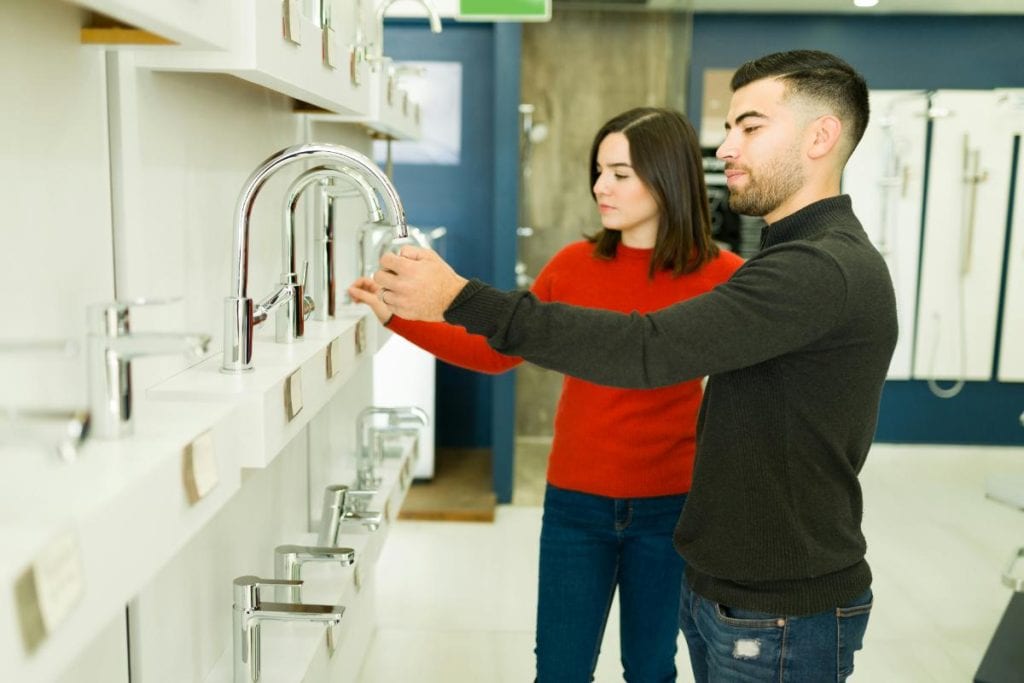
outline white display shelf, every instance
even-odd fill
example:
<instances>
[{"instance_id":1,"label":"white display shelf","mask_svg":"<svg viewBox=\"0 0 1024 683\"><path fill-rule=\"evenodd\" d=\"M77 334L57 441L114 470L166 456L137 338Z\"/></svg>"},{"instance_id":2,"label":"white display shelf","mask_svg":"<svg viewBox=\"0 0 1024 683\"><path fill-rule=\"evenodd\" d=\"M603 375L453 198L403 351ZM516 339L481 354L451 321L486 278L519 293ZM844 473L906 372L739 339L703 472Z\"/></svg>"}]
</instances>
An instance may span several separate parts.
<instances>
[{"instance_id":1,"label":"white display shelf","mask_svg":"<svg viewBox=\"0 0 1024 683\"><path fill-rule=\"evenodd\" d=\"M50 604L52 620L33 652L26 651L17 609L5 610L0 621L0 681L43 681L55 679L124 608L130 598L207 522L240 487L237 455L250 449L246 416L238 404L208 405L136 401L135 435L114 441L92 440L82 448L77 462L66 464L35 451L4 449L5 475L0 482L0 578L9 597L20 577L29 572L34 578L39 602ZM205 496L190 504L183 478L184 450L207 433L206 485L212 484Z\"/></svg>"},{"instance_id":2,"label":"white display shelf","mask_svg":"<svg viewBox=\"0 0 1024 683\"><path fill-rule=\"evenodd\" d=\"M226 39L232 33L241 5L240 0L68 0L74 3L99 12L119 21L183 45L199 48L226 48Z\"/></svg>"},{"instance_id":3,"label":"white display shelf","mask_svg":"<svg viewBox=\"0 0 1024 683\"><path fill-rule=\"evenodd\" d=\"M366 509L384 512L381 526L373 532L344 529L339 536L338 546L353 548L356 562L348 567L327 563L310 563L303 566L301 595L303 603L341 605L346 608L341 622L328 633L328 627L319 624L295 622L263 622L261 643L261 678L278 683L304 683L308 681L355 681L375 629L374 597L376 564L392 524L397 517L408 490L413 466L414 440L410 438L402 458L385 459L378 472L383 482ZM228 683L232 682L234 650L232 645L224 651L204 683ZM301 545L317 545L317 534L307 534L293 540Z\"/></svg>"},{"instance_id":4,"label":"white display shelf","mask_svg":"<svg viewBox=\"0 0 1024 683\"><path fill-rule=\"evenodd\" d=\"M235 11L237 18L227 35L223 50L196 50L184 47L137 50L136 66L163 71L205 72L230 74L333 112L360 115L367 115L371 108L370 68L364 61L355 67L358 84L352 80L349 49L355 40L355 3L345 3L347 7L338 10L333 44L336 57L332 67L326 64L323 55L324 35L318 22L301 12L301 3L293 3L294 40L285 37L283 29L283 9L287 3L263 1L241 3ZM364 17L360 20L367 27L369 19Z\"/></svg>"},{"instance_id":5,"label":"white display shelf","mask_svg":"<svg viewBox=\"0 0 1024 683\"><path fill-rule=\"evenodd\" d=\"M348 114L316 111L302 112L309 120L333 123L359 123L370 129L398 140L418 140L421 135L421 116L420 105L409 97L407 92L396 85L389 100L385 68L370 76L372 93L368 112L364 114Z\"/></svg>"},{"instance_id":6,"label":"white display shelf","mask_svg":"<svg viewBox=\"0 0 1024 683\"><path fill-rule=\"evenodd\" d=\"M255 441L254 446L239 455L242 467L262 468L270 464L288 442L297 435L351 376L358 364L371 358L379 347L377 336L381 327L365 306L344 308L336 320L323 322L308 321L304 339L290 344L279 344L273 340L272 321L258 328L253 356L253 370L242 373L225 373L221 371L222 356L218 354L150 388L147 395L155 400L192 401L235 401L243 403ZM327 378L327 356L330 352L335 373Z\"/></svg>"}]
</instances>

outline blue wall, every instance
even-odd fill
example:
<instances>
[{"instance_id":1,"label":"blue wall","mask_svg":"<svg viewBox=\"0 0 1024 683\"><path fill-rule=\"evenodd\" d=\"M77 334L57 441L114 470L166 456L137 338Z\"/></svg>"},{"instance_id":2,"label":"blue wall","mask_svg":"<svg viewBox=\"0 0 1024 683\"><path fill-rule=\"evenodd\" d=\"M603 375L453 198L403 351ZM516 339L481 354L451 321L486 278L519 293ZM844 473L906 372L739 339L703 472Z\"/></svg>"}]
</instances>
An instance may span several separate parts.
<instances>
[{"instance_id":1,"label":"blue wall","mask_svg":"<svg viewBox=\"0 0 1024 683\"><path fill-rule=\"evenodd\" d=\"M521 26L514 23L459 23L446 21L441 36L430 34L424 21L388 21L385 31L386 54L400 61L460 61L463 68L461 161L457 166L394 165L394 180L412 225L447 226L446 258L461 275L483 279L505 289L514 289L518 179L518 120ZM510 502L512 496L515 409L513 373L493 377L438 363L436 445L443 447L491 448L494 490L499 502Z\"/></svg>"},{"instance_id":2,"label":"blue wall","mask_svg":"<svg viewBox=\"0 0 1024 683\"><path fill-rule=\"evenodd\" d=\"M688 95L688 115L699 122L704 69L737 68L742 62L771 52L802 48L827 50L849 61L864 75L872 89L987 89L997 87L1024 87L1024 16L963 17L944 16L754 15L698 14L694 20L693 46ZM1024 444L1024 431L1017 420L1024 408L1024 384L970 381L956 398L943 400L932 395L924 381L890 381L885 385L877 434L877 441L912 443ZM1017 198L1017 211L1024 210L1024 198Z\"/></svg>"}]
</instances>

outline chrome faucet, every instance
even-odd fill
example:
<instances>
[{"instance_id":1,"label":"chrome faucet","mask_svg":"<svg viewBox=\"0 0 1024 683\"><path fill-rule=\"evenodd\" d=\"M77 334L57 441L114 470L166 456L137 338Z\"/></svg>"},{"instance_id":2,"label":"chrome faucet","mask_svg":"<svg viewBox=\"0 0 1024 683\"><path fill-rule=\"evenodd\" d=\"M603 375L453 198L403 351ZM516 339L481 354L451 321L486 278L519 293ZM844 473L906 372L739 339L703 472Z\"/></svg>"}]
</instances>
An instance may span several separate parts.
<instances>
[{"instance_id":1,"label":"chrome faucet","mask_svg":"<svg viewBox=\"0 0 1024 683\"><path fill-rule=\"evenodd\" d=\"M76 460L80 449L89 436L91 419L88 411L27 408L9 408L0 412L0 442L4 441L5 432L9 430L16 433L24 426L31 435L30 440L35 443L43 443L54 451L63 460L70 463Z\"/></svg>"},{"instance_id":2,"label":"chrome faucet","mask_svg":"<svg viewBox=\"0 0 1024 683\"><path fill-rule=\"evenodd\" d=\"M382 513L364 510L365 500L374 494L369 491L353 491L344 485L328 485L325 490L319 531L317 540L318 546L332 547L337 545L338 536L344 523L356 524L372 532L378 529L382 521ZM362 505L357 504L356 500L363 501Z\"/></svg>"},{"instance_id":3,"label":"chrome faucet","mask_svg":"<svg viewBox=\"0 0 1024 683\"><path fill-rule=\"evenodd\" d=\"M261 679L261 621L308 621L334 625L340 623L345 607L287 602L266 602L261 599L260 588L266 586L285 586L297 589L302 585L302 581L294 580L266 579L248 575L235 578L233 584L233 645L234 649L233 668L233 683L258 683Z\"/></svg>"},{"instance_id":4,"label":"chrome faucet","mask_svg":"<svg viewBox=\"0 0 1024 683\"><path fill-rule=\"evenodd\" d=\"M387 415L389 429L401 429L402 425L414 421L424 427L430 422L426 412L416 406L392 407L369 406L358 413L356 424L356 435L357 487L371 489L380 486L380 478L375 471L379 454L382 458L381 434L379 430L373 434L374 442L372 448L370 443L371 431L375 430L372 421L375 415Z\"/></svg>"},{"instance_id":5,"label":"chrome faucet","mask_svg":"<svg viewBox=\"0 0 1024 683\"><path fill-rule=\"evenodd\" d=\"M86 353L91 421L96 436L103 438L117 438L132 433L132 395L131 362L135 357L182 353L200 357L207 352L210 335L195 333L131 333L129 311L131 306L168 302L138 300L91 305L88 314L89 327Z\"/></svg>"},{"instance_id":6,"label":"chrome faucet","mask_svg":"<svg viewBox=\"0 0 1024 683\"><path fill-rule=\"evenodd\" d=\"M337 563L343 567L351 566L355 561L355 551L351 548L290 545L281 545L275 548L275 579L297 580L301 579L301 568L303 564L310 562L330 562ZM290 602L300 602L299 586L291 586L288 593Z\"/></svg>"},{"instance_id":7,"label":"chrome faucet","mask_svg":"<svg viewBox=\"0 0 1024 683\"><path fill-rule=\"evenodd\" d=\"M14 441L26 441L51 448L66 462L72 462L77 459L79 450L89 436L91 429L91 420L89 411L77 408L68 410L37 407L6 406L0 409L0 442L7 442L12 436ZM78 356L79 346L76 342L68 340L0 340L0 354L12 353L19 355L52 354L57 353L68 358Z\"/></svg>"},{"instance_id":8,"label":"chrome faucet","mask_svg":"<svg viewBox=\"0 0 1024 683\"><path fill-rule=\"evenodd\" d=\"M384 16L389 7L400 0L385 0L377 7L376 20L376 37L371 47L372 54L368 59L374 72L386 59L383 52ZM431 33L440 34L442 30L442 23L439 13L430 0L412 0L423 7L427 12Z\"/></svg>"},{"instance_id":9,"label":"chrome faucet","mask_svg":"<svg viewBox=\"0 0 1024 683\"><path fill-rule=\"evenodd\" d=\"M336 312L336 291L334 241L334 199L352 196L361 196L366 204L370 221L376 223L384 220L385 215L376 192L363 176L349 168L323 165L311 169L298 176L288 188L285 208L284 269L287 274L295 269L293 243L295 231L295 216L299 199L306 189L315 184L319 187L320 214L314 224L315 233L311 240L313 255L312 263L313 281L312 311L314 319L321 320L334 319ZM302 336L302 316L296 316L290 304L287 311L278 313L277 342L291 341ZM336 179L351 184L347 187L333 184Z\"/></svg>"},{"instance_id":10,"label":"chrome faucet","mask_svg":"<svg viewBox=\"0 0 1024 683\"><path fill-rule=\"evenodd\" d=\"M270 157L253 172L244 184L237 203L234 219L234 238L232 262L231 295L225 299L225 328L222 370L226 372L240 372L252 369L253 333L255 326L264 321L270 309L293 298L298 282L294 272L281 287L256 308L248 294L249 221L256 197L268 178L285 166L302 161L322 161L352 169L380 192L394 225L402 236L408 235L408 228L403 207L391 181L365 156L346 147L321 143L310 143L287 148ZM303 303L296 298L291 314L301 317ZM293 242L286 251L289 267L294 263Z\"/></svg>"}]
</instances>

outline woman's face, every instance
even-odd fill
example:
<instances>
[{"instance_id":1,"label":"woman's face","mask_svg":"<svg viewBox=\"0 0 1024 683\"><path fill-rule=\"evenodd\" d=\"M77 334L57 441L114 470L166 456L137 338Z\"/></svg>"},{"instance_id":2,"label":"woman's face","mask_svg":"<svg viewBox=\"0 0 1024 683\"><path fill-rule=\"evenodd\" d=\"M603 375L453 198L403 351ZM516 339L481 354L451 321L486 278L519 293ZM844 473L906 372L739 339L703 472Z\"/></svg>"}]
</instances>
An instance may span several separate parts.
<instances>
[{"instance_id":1,"label":"woman's face","mask_svg":"<svg viewBox=\"0 0 1024 683\"><path fill-rule=\"evenodd\" d=\"M636 174L631 164L629 141L623 133L615 132L606 136L599 144L597 158L597 178L592 188L604 228L621 232L622 244L635 248L654 248L656 240L659 218L659 209L652 193Z\"/></svg>"}]
</instances>

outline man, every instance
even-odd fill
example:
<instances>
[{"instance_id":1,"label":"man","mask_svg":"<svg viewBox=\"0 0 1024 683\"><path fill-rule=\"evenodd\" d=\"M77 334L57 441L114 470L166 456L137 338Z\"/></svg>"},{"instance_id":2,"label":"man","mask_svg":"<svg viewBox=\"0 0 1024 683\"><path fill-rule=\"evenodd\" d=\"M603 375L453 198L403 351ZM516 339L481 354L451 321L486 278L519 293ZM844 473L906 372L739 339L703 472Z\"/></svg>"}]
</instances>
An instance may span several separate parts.
<instances>
[{"instance_id":1,"label":"man","mask_svg":"<svg viewBox=\"0 0 1024 683\"><path fill-rule=\"evenodd\" d=\"M868 118L867 87L862 77L836 56L810 50L772 54L740 66L733 78L726 139L720 149L734 210L766 218L762 250L712 292L648 315L627 315L538 302L526 292L503 293L460 277L433 253L410 249L384 258L377 278L385 302L400 316L452 322L485 336L495 349L585 380L622 387L658 387L709 374L698 426L697 458L691 492L673 539L688 565L681 598L680 621L697 681L844 681L853 669L853 653L861 647L871 605L871 580L861 528L862 498L857 477L873 438L881 390L897 336L894 296L887 268L839 191L842 169L863 134Z\"/></svg>"}]
</instances>

